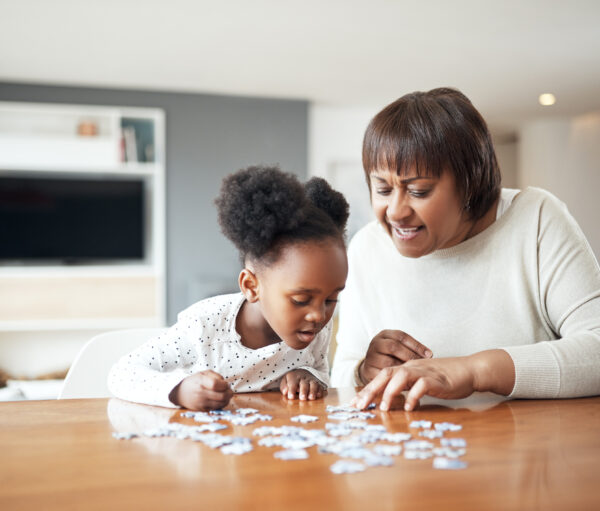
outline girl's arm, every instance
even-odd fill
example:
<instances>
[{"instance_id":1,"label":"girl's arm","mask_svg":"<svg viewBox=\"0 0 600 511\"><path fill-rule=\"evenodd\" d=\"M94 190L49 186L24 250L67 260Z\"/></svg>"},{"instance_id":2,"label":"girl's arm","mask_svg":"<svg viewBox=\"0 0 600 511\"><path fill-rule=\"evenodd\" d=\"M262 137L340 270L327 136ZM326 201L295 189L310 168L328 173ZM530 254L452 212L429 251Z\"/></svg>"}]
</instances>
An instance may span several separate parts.
<instances>
[{"instance_id":1,"label":"girl's arm","mask_svg":"<svg viewBox=\"0 0 600 511\"><path fill-rule=\"evenodd\" d=\"M126 400L141 403L169 407L177 406L169 399L169 394L182 380L193 372L192 367L197 357L195 348L186 335L188 331L186 321L182 320L167 331L154 338L150 339L134 351L124 356L112 367L108 377L108 388L116 397Z\"/></svg>"}]
</instances>

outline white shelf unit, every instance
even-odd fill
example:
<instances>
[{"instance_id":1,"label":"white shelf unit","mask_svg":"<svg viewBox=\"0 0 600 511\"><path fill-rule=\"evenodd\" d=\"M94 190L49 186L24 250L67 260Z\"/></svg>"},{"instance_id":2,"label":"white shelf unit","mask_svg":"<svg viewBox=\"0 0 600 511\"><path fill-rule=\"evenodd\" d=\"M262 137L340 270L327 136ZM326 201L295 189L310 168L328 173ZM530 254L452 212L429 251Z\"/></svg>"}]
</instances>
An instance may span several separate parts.
<instances>
[{"instance_id":1,"label":"white shelf unit","mask_svg":"<svg viewBox=\"0 0 600 511\"><path fill-rule=\"evenodd\" d=\"M143 181L145 193L145 247L143 260L134 263L114 261L109 264L50 264L36 265L0 262L0 342L9 339L13 333L41 336L46 332L82 332L82 337L93 331L132 327L163 326L166 322L165 214L165 113L161 109L32 103L0 102L0 175L36 175L65 178L72 176L103 177L134 177ZM129 129L129 136L122 136Z\"/></svg>"}]
</instances>

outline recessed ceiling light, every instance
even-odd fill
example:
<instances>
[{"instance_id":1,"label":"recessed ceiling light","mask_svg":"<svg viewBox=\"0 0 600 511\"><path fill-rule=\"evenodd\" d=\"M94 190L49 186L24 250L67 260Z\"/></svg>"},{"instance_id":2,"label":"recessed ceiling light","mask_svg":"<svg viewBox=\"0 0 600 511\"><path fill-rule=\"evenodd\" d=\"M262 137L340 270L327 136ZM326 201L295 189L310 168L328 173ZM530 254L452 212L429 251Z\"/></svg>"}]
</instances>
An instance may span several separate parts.
<instances>
[{"instance_id":1,"label":"recessed ceiling light","mask_svg":"<svg viewBox=\"0 0 600 511\"><path fill-rule=\"evenodd\" d=\"M555 104L556 100L555 96L553 94L549 93L543 93L538 98L540 105L545 106L550 106Z\"/></svg>"}]
</instances>

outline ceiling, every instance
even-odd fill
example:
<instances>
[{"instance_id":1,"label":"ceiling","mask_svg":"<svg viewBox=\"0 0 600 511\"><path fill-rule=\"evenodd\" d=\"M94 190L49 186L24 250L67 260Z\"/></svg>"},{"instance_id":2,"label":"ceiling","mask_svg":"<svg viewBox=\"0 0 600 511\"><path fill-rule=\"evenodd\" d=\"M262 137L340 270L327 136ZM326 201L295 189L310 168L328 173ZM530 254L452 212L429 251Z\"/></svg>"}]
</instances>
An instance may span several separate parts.
<instances>
[{"instance_id":1,"label":"ceiling","mask_svg":"<svg viewBox=\"0 0 600 511\"><path fill-rule=\"evenodd\" d=\"M208 2L201 0L0 0L0 80L51 84L212 93L302 99L332 105L380 107L407 92L443 86L456 86L468 95L495 129L511 131L523 122L545 116L572 116L600 109L600 2L596 0L499 0L363 0L225 0ZM540 107L536 98L542 92L554 92L558 102L552 107Z\"/></svg>"}]
</instances>

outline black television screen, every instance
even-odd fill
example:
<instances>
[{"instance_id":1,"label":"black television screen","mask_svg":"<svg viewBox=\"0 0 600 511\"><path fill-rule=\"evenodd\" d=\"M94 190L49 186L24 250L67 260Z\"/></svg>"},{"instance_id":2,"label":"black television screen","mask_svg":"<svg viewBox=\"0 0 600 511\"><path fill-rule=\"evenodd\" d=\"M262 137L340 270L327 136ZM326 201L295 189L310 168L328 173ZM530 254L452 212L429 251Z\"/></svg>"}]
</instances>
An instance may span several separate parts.
<instances>
[{"instance_id":1,"label":"black television screen","mask_svg":"<svg viewBox=\"0 0 600 511\"><path fill-rule=\"evenodd\" d=\"M0 176L0 261L30 262L55 261L76 263L89 261L144 259L144 181L140 179L56 178Z\"/></svg>"}]
</instances>

